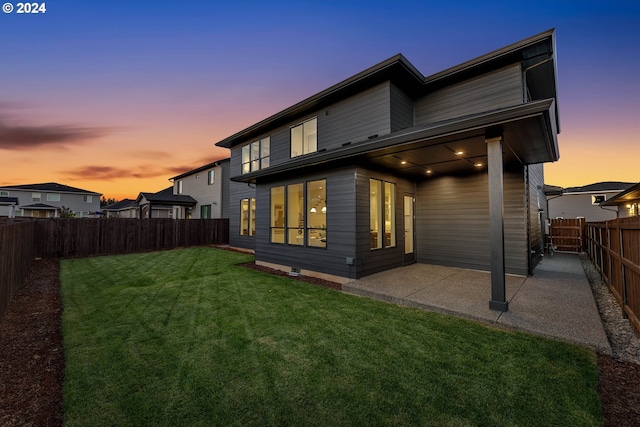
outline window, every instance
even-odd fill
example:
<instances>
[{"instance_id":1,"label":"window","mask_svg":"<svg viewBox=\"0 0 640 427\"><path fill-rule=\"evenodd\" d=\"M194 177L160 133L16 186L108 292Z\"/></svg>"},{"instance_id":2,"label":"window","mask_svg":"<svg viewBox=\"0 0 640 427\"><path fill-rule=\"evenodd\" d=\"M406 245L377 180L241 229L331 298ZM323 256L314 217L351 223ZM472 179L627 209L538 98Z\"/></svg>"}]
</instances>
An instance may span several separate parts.
<instances>
[{"instance_id":1,"label":"window","mask_svg":"<svg viewBox=\"0 0 640 427\"><path fill-rule=\"evenodd\" d=\"M396 243L395 218L395 184L375 179L370 179L370 245L371 249L376 249L386 247L394 247ZM384 235L380 234L384 231Z\"/></svg>"},{"instance_id":2,"label":"window","mask_svg":"<svg viewBox=\"0 0 640 427\"><path fill-rule=\"evenodd\" d=\"M83 197L83 201L87 203L92 203L92 195L84 195Z\"/></svg>"},{"instance_id":3,"label":"window","mask_svg":"<svg viewBox=\"0 0 640 427\"><path fill-rule=\"evenodd\" d=\"M0 197L7 197L9 196L9 192L7 191L0 191Z\"/></svg>"},{"instance_id":4,"label":"window","mask_svg":"<svg viewBox=\"0 0 640 427\"><path fill-rule=\"evenodd\" d=\"M326 199L326 180L318 180L305 183L299 183L271 188L270 216L271 242L299 246L321 247L326 249L326 214L327 210Z\"/></svg>"},{"instance_id":5,"label":"window","mask_svg":"<svg viewBox=\"0 0 640 427\"><path fill-rule=\"evenodd\" d=\"M41 200L41 193L32 193L32 201L35 202L40 202Z\"/></svg>"},{"instance_id":6,"label":"window","mask_svg":"<svg viewBox=\"0 0 640 427\"><path fill-rule=\"evenodd\" d=\"M271 237L270 239L272 243L285 243L284 237L285 227L284 228L285 223L284 208L285 204L284 193L284 186L270 188L270 223Z\"/></svg>"},{"instance_id":7,"label":"window","mask_svg":"<svg viewBox=\"0 0 640 427\"><path fill-rule=\"evenodd\" d=\"M240 235L255 236L255 225L256 205L256 201L255 197L250 199L241 199L241 218Z\"/></svg>"},{"instance_id":8,"label":"window","mask_svg":"<svg viewBox=\"0 0 640 427\"><path fill-rule=\"evenodd\" d=\"M312 153L317 151L317 118L312 119L291 128L291 158L306 154Z\"/></svg>"},{"instance_id":9,"label":"window","mask_svg":"<svg viewBox=\"0 0 640 427\"><path fill-rule=\"evenodd\" d=\"M211 205L202 205L200 215L201 219L211 219Z\"/></svg>"},{"instance_id":10,"label":"window","mask_svg":"<svg viewBox=\"0 0 640 427\"><path fill-rule=\"evenodd\" d=\"M48 202L49 201L53 201L58 202L61 200L61 195L57 193L48 193L46 198Z\"/></svg>"},{"instance_id":11,"label":"window","mask_svg":"<svg viewBox=\"0 0 640 427\"><path fill-rule=\"evenodd\" d=\"M176 189L177 193L175 194L182 194L183 192L183 182L182 180L178 180L176 184Z\"/></svg>"},{"instance_id":12,"label":"window","mask_svg":"<svg viewBox=\"0 0 640 427\"><path fill-rule=\"evenodd\" d=\"M246 145L242 147L242 172L243 174L262 169L270 166L270 136Z\"/></svg>"},{"instance_id":13,"label":"window","mask_svg":"<svg viewBox=\"0 0 640 427\"><path fill-rule=\"evenodd\" d=\"M602 194L603 195L592 195L592 205L598 205L603 202L606 201L606 195Z\"/></svg>"},{"instance_id":14,"label":"window","mask_svg":"<svg viewBox=\"0 0 640 427\"><path fill-rule=\"evenodd\" d=\"M215 183L215 170L212 170L208 171L208 185L211 185Z\"/></svg>"},{"instance_id":15,"label":"window","mask_svg":"<svg viewBox=\"0 0 640 427\"><path fill-rule=\"evenodd\" d=\"M308 217L307 240L309 246L320 247L326 248L326 214L327 210L326 203L326 180L312 181L307 183L307 213Z\"/></svg>"}]
</instances>

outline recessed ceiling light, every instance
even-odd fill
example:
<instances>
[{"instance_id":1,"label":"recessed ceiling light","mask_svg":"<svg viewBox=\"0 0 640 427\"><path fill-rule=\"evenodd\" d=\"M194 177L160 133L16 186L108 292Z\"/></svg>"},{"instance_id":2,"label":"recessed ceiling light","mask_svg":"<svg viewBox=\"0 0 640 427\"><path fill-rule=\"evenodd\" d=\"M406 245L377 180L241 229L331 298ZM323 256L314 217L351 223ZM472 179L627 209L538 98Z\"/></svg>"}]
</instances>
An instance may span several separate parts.
<instances>
[{"instance_id":1,"label":"recessed ceiling light","mask_svg":"<svg viewBox=\"0 0 640 427\"><path fill-rule=\"evenodd\" d=\"M475 163L474 166L477 167L481 167L484 165L481 163Z\"/></svg>"},{"instance_id":2,"label":"recessed ceiling light","mask_svg":"<svg viewBox=\"0 0 640 427\"><path fill-rule=\"evenodd\" d=\"M405 165L407 162L403 160L404 161L399 162L403 165Z\"/></svg>"},{"instance_id":3,"label":"recessed ceiling light","mask_svg":"<svg viewBox=\"0 0 640 427\"><path fill-rule=\"evenodd\" d=\"M456 151L455 154L458 155L462 155L465 153L462 151Z\"/></svg>"},{"instance_id":4,"label":"recessed ceiling light","mask_svg":"<svg viewBox=\"0 0 640 427\"><path fill-rule=\"evenodd\" d=\"M432 172L432 170L428 170L430 169L426 170L427 175L428 174L431 174Z\"/></svg>"}]
</instances>

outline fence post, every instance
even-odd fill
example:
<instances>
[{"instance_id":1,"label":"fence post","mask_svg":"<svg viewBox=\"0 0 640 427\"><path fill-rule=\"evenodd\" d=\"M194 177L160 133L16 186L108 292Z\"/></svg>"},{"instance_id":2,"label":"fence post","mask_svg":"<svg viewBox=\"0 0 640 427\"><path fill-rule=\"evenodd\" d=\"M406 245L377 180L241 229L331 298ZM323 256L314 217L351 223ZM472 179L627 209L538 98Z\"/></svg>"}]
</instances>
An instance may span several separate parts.
<instances>
[{"instance_id":1,"label":"fence post","mask_svg":"<svg viewBox=\"0 0 640 427\"><path fill-rule=\"evenodd\" d=\"M619 237L619 246L618 251L620 258L621 279L622 281L621 285L622 291L622 297L623 303L622 310L623 318L628 318L626 310L626 306L628 305L627 286L626 279L625 268L623 260L624 260L624 255L623 232L622 225L619 218L616 218L615 223L618 229Z\"/></svg>"}]
</instances>

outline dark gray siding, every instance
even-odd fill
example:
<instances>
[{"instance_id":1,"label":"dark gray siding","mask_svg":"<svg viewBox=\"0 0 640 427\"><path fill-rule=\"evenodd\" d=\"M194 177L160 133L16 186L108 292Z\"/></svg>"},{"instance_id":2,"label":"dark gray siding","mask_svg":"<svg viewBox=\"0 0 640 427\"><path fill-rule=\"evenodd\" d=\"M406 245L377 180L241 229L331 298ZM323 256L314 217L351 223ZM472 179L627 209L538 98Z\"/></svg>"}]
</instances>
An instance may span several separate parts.
<instances>
[{"instance_id":1,"label":"dark gray siding","mask_svg":"<svg viewBox=\"0 0 640 427\"><path fill-rule=\"evenodd\" d=\"M442 177L425 181L417 185L416 212L417 260L419 262L486 270L490 269L488 194L488 178L486 173L457 177ZM504 219L505 241L505 260L507 273L528 274L527 242L524 203L525 194L523 172L504 172Z\"/></svg>"},{"instance_id":2,"label":"dark gray siding","mask_svg":"<svg viewBox=\"0 0 640 427\"><path fill-rule=\"evenodd\" d=\"M357 224L356 241L358 269L358 277L361 277L404 265L403 195L408 194L414 194L415 186L411 181L391 175L360 168L356 172L356 185L357 189L356 200ZM370 178L396 183L396 213L395 217L396 243L395 247L377 249L371 250L370 221Z\"/></svg>"},{"instance_id":3,"label":"dark gray siding","mask_svg":"<svg viewBox=\"0 0 640 427\"><path fill-rule=\"evenodd\" d=\"M394 85L390 85L390 109L391 131L392 132L411 127L413 126L413 102L410 97Z\"/></svg>"},{"instance_id":4,"label":"dark gray siding","mask_svg":"<svg viewBox=\"0 0 640 427\"><path fill-rule=\"evenodd\" d=\"M329 108L318 112L318 149L324 149L329 150L340 147L347 142L355 143L365 141L372 135L385 135L390 133L390 113L389 109L390 99L390 83L386 82L333 105ZM328 111L328 116L324 113Z\"/></svg>"},{"instance_id":5,"label":"dark gray siding","mask_svg":"<svg viewBox=\"0 0 640 427\"><path fill-rule=\"evenodd\" d=\"M346 257L355 258L355 193L354 168L345 168L326 172L322 174L317 174L258 185L257 196L256 251L256 260L346 277L356 278L355 268L346 264ZM294 246L270 243L269 233L270 227L270 191L271 187L315 180L326 179L327 199L327 248L322 248Z\"/></svg>"},{"instance_id":6,"label":"dark gray siding","mask_svg":"<svg viewBox=\"0 0 640 427\"><path fill-rule=\"evenodd\" d=\"M416 101L415 106L415 124L418 125L435 122L515 105L523 103L522 77L519 64L514 64L495 71L436 91Z\"/></svg>"},{"instance_id":7,"label":"dark gray siding","mask_svg":"<svg viewBox=\"0 0 640 427\"><path fill-rule=\"evenodd\" d=\"M229 240L230 246L243 248L254 249L255 245L255 237L251 236L246 236L240 235L240 204L242 199L256 197L256 190L253 185L250 186L246 183L232 182L229 183L230 190L229 205Z\"/></svg>"},{"instance_id":8,"label":"dark gray siding","mask_svg":"<svg viewBox=\"0 0 640 427\"><path fill-rule=\"evenodd\" d=\"M224 218L230 218L230 161L223 161L221 164L222 175L221 178L222 179L221 186L221 204L222 202L221 217Z\"/></svg>"},{"instance_id":9,"label":"dark gray siding","mask_svg":"<svg viewBox=\"0 0 640 427\"><path fill-rule=\"evenodd\" d=\"M544 193L544 168L543 164L525 165L525 171L528 182L528 200L529 240L530 258L529 273L532 274L535 267L542 259L544 245L543 222L546 217L546 201Z\"/></svg>"}]
</instances>

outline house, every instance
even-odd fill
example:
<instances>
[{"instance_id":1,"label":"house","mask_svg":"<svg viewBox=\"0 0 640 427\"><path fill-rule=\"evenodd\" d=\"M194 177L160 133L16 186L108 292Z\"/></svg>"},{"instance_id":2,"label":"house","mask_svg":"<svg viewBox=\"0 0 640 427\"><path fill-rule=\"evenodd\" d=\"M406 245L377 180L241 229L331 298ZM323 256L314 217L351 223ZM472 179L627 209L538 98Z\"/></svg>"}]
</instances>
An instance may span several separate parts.
<instances>
[{"instance_id":1,"label":"house","mask_svg":"<svg viewBox=\"0 0 640 427\"><path fill-rule=\"evenodd\" d=\"M640 216L639 208L640 202L640 183L638 183L629 187L625 190L615 195L600 203L601 208L617 208L617 213L619 218L634 217Z\"/></svg>"},{"instance_id":2,"label":"house","mask_svg":"<svg viewBox=\"0 0 640 427\"><path fill-rule=\"evenodd\" d=\"M102 212L105 214L106 218L138 218L139 211L139 207L135 200L131 199L124 199L120 201L106 206L102 208Z\"/></svg>"},{"instance_id":3,"label":"house","mask_svg":"<svg viewBox=\"0 0 640 427\"><path fill-rule=\"evenodd\" d=\"M592 222L605 221L617 218L617 209L608 207L602 203L607 201L614 196L634 185L633 183L623 182L599 182L583 186L565 188L558 191L552 186L548 186L546 193L549 219L562 218L568 219L583 218L587 221Z\"/></svg>"},{"instance_id":4,"label":"house","mask_svg":"<svg viewBox=\"0 0 640 427\"><path fill-rule=\"evenodd\" d=\"M156 193L141 192L136 199L139 211L138 218L173 218L174 206L180 206L186 209L187 215L189 219L193 208L197 203L191 196L180 194L174 196L173 189L173 185Z\"/></svg>"},{"instance_id":5,"label":"house","mask_svg":"<svg viewBox=\"0 0 640 427\"><path fill-rule=\"evenodd\" d=\"M195 206L177 205L173 206L173 218L177 219L184 218L202 219L213 218L229 218L229 168L230 160L228 158L210 163L170 178L173 183L173 195L187 195L193 198L196 202Z\"/></svg>"},{"instance_id":6,"label":"house","mask_svg":"<svg viewBox=\"0 0 640 427\"><path fill-rule=\"evenodd\" d=\"M283 270L324 277L342 282L417 262L491 271L492 291L490 308L506 312L505 272L529 275L542 257L542 212L545 208L543 163L557 161L559 124L556 89L555 31L550 30L429 76L425 77L400 53L218 142L216 146L230 148L230 245L254 250L256 263Z\"/></svg>"},{"instance_id":7,"label":"house","mask_svg":"<svg viewBox=\"0 0 640 427\"><path fill-rule=\"evenodd\" d=\"M69 209L77 218L99 217L101 193L93 192L57 183L44 183L4 186L0 186L0 197L16 199L19 201L13 207L0 204L0 216L10 216L12 208L15 212L15 216L48 218L59 216L59 212L62 207Z\"/></svg>"},{"instance_id":8,"label":"house","mask_svg":"<svg viewBox=\"0 0 640 427\"><path fill-rule=\"evenodd\" d=\"M13 218L15 217L16 206L17 206L20 200L16 197L10 197L2 196L0 199L0 217L4 217Z\"/></svg>"}]
</instances>

